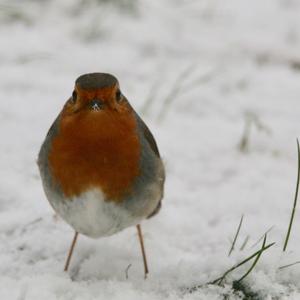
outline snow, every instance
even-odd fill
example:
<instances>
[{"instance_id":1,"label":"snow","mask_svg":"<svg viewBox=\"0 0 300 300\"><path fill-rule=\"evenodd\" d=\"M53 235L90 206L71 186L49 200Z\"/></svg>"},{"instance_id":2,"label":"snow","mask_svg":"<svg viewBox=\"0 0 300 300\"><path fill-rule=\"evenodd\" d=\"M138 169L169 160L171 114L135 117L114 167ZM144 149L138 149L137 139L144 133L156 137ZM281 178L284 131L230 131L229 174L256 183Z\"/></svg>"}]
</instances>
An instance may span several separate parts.
<instances>
[{"instance_id":1,"label":"snow","mask_svg":"<svg viewBox=\"0 0 300 300\"><path fill-rule=\"evenodd\" d=\"M0 125L0 299L16 300L55 299L188 299L242 299L232 288L232 281L240 278L251 265L242 267L229 275L223 287L204 284L217 278L232 266L261 248L262 241L252 247L268 229L267 243L276 242L274 246L263 253L258 264L244 282L264 299L300 299L300 269L299 264L279 271L278 267L298 261L300 257L299 214L297 209L287 252L283 254L282 249L292 207L297 173L296 139L299 135L300 93L300 2L295 0L266 0L262 1L220 0L110 1L52 1L0 1ZM135 228L129 228L111 237L95 240L80 236L68 274L62 271L73 233L71 228L55 216L43 193L36 163L37 153L50 125L72 92L74 81L81 74L95 71L110 72L119 78L122 91L145 120L155 135L167 169L166 191L162 209L158 216L142 224L150 268L150 276L144 281L142 260ZM263 127L259 129L252 123L248 150L242 153L239 149L248 113L256 117ZM244 220L235 250L229 258L228 254L241 214ZM197 291L188 294L184 288L202 285ZM249 241L243 251L239 250L248 235Z\"/></svg>"}]
</instances>

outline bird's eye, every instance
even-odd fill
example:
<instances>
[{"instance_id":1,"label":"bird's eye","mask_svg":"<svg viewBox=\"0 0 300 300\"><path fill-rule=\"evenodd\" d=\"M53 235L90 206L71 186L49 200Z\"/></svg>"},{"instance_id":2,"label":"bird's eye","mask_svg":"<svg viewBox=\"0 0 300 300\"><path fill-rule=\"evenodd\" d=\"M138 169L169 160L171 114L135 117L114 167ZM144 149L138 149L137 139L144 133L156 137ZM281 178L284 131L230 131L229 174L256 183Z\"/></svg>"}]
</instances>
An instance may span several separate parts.
<instances>
[{"instance_id":1,"label":"bird's eye","mask_svg":"<svg viewBox=\"0 0 300 300\"><path fill-rule=\"evenodd\" d=\"M117 102L120 102L122 98L122 94L119 88L116 92L116 98Z\"/></svg>"},{"instance_id":2,"label":"bird's eye","mask_svg":"<svg viewBox=\"0 0 300 300\"><path fill-rule=\"evenodd\" d=\"M71 102L72 101L74 104L76 102L77 98L77 92L74 90L72 94Z\"/></svg>"}]
</instances>

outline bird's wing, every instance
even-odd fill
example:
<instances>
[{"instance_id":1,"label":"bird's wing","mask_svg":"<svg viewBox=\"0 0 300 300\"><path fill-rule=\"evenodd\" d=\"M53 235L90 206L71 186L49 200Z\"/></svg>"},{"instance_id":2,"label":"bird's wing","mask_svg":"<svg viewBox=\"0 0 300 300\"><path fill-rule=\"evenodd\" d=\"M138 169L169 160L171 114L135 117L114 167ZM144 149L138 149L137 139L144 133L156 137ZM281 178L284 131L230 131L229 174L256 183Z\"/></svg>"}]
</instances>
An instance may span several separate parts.
<instances>
[{"instance_id":1,"label":"bird's wing","mask_svg":"<svg viewBox=\"0 0 300 300\"><path fill-rule=\"evenodd\" d=\"M150 147L157 157L160 158L160 154L155 140L151 132L147 126L139 116L137 113L136 114L135 112L138 123L138 125L144 137L148 143ZM162 204L161 205L162 198L161 198L157 206L154 210L147 218L148 219L152 217L158 213L160 209Z\"/></svg>"},{"instance_id":2,"label":"bird's wing","mask_svg":"<svg viewBox=\"0 0 300 300\"><path fill-rule=\"evenodd\" d=\"M138 122L141 130L145 138L149 144L154 153L159 157L160 157L160 155L157 144L151 132L147 126L140 117L136 114L137 116Z\"/></svg>"}]
</instances>

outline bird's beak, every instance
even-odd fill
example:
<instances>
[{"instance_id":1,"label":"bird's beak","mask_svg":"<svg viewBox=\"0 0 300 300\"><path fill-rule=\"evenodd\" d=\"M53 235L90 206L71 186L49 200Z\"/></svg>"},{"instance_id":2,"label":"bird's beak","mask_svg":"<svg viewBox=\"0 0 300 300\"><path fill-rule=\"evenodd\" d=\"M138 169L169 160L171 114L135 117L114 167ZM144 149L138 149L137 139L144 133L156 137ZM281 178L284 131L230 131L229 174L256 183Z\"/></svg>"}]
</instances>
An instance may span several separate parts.
<instances>
[{"instance_id":1,"label":"bird's beak","mask_svg":"<svg viewBox=\"0 0 300 300\"><path fill-rule=\"evenodd\" d=\"M104 105L104 102L102 100L98 99L95 99L91 101L89 105L91 109L97 111L103 109Z\"/></svg>"}]
</instances>

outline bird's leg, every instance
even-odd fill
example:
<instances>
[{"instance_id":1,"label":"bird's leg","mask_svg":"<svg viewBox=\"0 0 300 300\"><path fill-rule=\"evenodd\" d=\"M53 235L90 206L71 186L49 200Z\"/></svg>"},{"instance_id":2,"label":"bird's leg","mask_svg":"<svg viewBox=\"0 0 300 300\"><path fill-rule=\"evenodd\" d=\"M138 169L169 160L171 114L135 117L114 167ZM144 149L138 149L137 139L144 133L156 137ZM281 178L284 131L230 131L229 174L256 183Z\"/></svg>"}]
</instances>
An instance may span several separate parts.
<instances>
[{"instance_id":1,"label":"bird's leg","mask_svg":"<svg viewBox=\"0 0 300 300\"><path fill-rule=\"evenodd\" d=\"M78 234L79 233L75 231L75 233L71 246L69 250L68 256L65 264L64 271L68 271L68 269L71 259L75 245L77 240Z\"/></svg>"},{"instance_id":2,"label":"bird's leg","mask_svg":"<svg viewBox=\"0 0 300 300\"><path fill-rule=\"evenodd\" d=\"M144 271L145 279L147 278L147 274L149 273L147 261L145 250L144 246L143 237L140 224L139 224L135 227L137 227L138 235L140 243L143 259L144 267Z\"/></svg>"}]
</instances>

